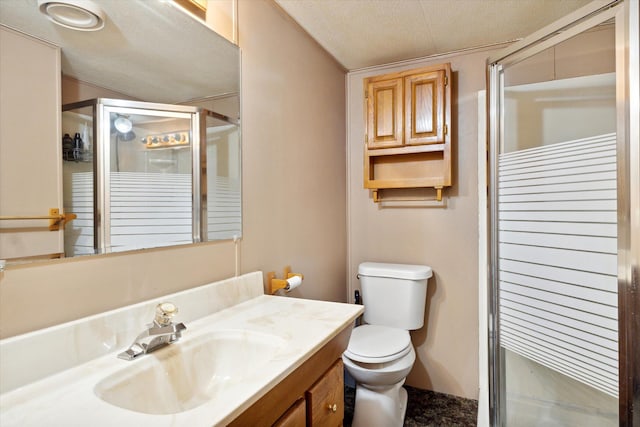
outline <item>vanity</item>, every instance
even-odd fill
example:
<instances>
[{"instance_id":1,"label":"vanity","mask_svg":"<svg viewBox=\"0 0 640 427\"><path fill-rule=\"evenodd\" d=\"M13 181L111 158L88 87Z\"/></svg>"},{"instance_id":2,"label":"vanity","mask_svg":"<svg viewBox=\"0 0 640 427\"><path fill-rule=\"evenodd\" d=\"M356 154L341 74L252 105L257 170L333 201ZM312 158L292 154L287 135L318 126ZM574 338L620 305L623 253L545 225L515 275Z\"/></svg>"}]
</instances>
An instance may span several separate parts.
<instances>
[{"instance_id":1,"label":"vanity","mask_svg":"<svg viewBox=\"0 0 640 427\"><path fill-rule=\"evenodd\" d=\"M341 426L343 417L343 369L340 357L347 345L355 319L362 313L364 307L356 305L264 295L262 273L254 272L49 328L0 340L0 426L80 425L109 426L219 426ZM128 361L117 358L153 318L156 304L169 300L180 309L175 319L187 325L179 340L158 350Z\"/></svg>"}]
</instances>

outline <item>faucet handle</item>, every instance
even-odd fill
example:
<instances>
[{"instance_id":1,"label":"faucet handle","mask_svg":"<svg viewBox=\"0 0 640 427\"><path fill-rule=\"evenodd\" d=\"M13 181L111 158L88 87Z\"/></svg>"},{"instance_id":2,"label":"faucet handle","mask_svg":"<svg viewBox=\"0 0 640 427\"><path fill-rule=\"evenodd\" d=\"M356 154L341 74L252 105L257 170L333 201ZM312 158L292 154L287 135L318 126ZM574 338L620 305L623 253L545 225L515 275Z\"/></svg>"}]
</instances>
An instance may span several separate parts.
<instances>
[{"instance_id":1,"label":"faucet handle","mask_svg":"<svg viewBox=\"0 0 640 427\"><path fill-rule=\"evenodd\" d=\"M170 302L164 302L157 305L155 312L155 317L154 321L161 326L166 326L171 324L173 317L177 314L178 310L177 306Z\"/></svg>"}]
</instances>

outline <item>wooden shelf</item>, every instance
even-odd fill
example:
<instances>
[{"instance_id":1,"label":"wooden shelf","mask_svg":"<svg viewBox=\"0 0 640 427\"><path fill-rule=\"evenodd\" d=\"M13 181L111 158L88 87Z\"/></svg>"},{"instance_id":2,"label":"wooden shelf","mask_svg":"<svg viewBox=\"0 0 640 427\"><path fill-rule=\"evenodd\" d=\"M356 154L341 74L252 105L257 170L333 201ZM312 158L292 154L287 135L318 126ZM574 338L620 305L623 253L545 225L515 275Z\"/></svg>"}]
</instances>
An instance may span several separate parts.
<instances>
[{"instance_id":1,"label":"wooden shelf","mask_svg":"<svg viewBox=\"0 0 640 427\"><path fill-rule=\"evenodd\" d=\"M445 144L429 144L427 145L422 145L406 146L389 148L373 149L368 149L368 157L381 156L396 155L411 154L429 152L436 152L445 150Z\"/></svg>"},{"instance_id":2,"label":"wooden shelf","mask_svg":"<svg viewBox=\"0 0 640 427\"><path fill-rule=\"evenodd\" d=\"M370 181L371 184L370 189L382 189L405 188L432 188L443 187L441 180L436 179L422 178L411 178L413 179L391 180L374 180Z\"/></svg>"}]
</instances>

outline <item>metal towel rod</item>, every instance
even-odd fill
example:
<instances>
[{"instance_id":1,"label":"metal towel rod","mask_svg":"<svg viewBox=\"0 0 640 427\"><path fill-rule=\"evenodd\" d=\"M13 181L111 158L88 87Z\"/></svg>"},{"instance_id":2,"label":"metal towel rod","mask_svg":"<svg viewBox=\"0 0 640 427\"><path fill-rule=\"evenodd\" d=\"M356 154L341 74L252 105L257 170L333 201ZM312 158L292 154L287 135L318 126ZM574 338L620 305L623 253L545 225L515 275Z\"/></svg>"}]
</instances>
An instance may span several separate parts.
<instances>
[{"instance_id":1,"label":"metal towel rod","mask_svg":"<svg viewBox=\"0 0 640 427\"><path fill-rule=\"evenodd\" d=\"M60 229L61 225L64 229L64 225L68 222L71 221L77 217L77 215L72 213L60 214L59 209L57 208L49 208L49 215L34 215L30 216L26 215L18 216L0 216L0 220L32 220L49 219L49 230L56 231Z\"/></svg>"}]
</instances>

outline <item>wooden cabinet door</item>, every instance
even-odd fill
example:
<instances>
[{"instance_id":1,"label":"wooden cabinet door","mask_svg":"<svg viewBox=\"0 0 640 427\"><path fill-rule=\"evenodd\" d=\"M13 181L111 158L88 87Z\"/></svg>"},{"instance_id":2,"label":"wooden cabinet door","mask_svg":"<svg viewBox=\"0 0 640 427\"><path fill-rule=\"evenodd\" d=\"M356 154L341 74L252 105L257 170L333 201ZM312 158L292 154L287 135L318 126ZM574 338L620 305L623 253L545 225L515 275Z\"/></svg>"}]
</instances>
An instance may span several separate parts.
<instances>
[{"instance_id":1,"label":"wooden cabinet door","mask_svg":"<svg viewBox=\"0 0 640 427\"><path fill-rule=\"evenodd\" d=\"M367 82L367 142L368 148L376 148L395 147L402 146L403 142L403 123L402 86L403 82L401 77L391 79L376 81L375 80Z\"/></svg>"},{"instance_id":2,"label":"wooden cabinet door","mask_svg":"<svg viewBox=\"0 0 640 427\"><path fill-rule=\"evenodd\" d=\"M311 427L333 427L342 426L344 415L344 394L343 361L340 359L306 392L307 410L307 425Z\"/></svg>"},{"instance_id":3,"label":"wooden cabinet door","mask_svg":"<svg viewBox=\"0 0 640 427\"><path fill-rule=\"evenodd\" d=\"M306 427L306 407L305 400L302 398L297 401L285 414L274 423L273 427Z\"/></svg>"},{"instance_id":4,"label":"wooden cabinet door","mask_svg":"<svg viewBox=\"0 0 640 427\"><path fill-rule=\"evenodd\" d=\"M445 70L438 70L406 76L404 79L405 117L405 143L409 145L443 143L445 128Z\"/></svg>"}]
</instances>

